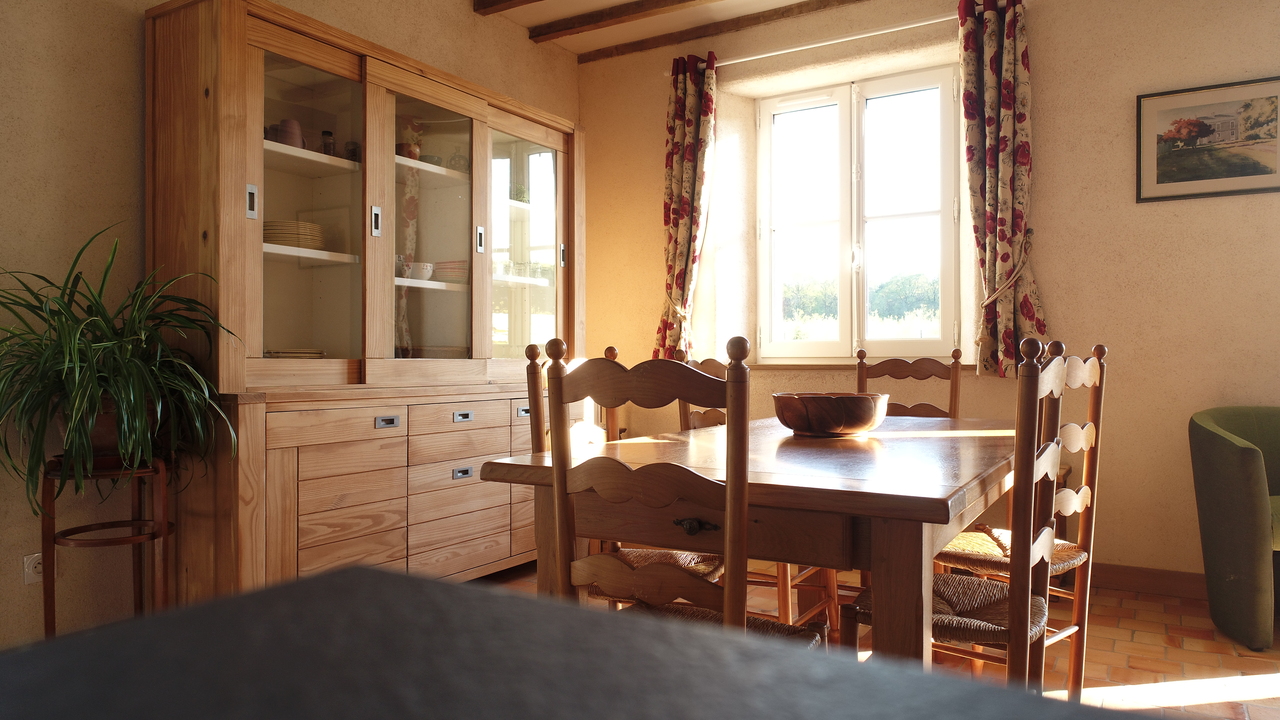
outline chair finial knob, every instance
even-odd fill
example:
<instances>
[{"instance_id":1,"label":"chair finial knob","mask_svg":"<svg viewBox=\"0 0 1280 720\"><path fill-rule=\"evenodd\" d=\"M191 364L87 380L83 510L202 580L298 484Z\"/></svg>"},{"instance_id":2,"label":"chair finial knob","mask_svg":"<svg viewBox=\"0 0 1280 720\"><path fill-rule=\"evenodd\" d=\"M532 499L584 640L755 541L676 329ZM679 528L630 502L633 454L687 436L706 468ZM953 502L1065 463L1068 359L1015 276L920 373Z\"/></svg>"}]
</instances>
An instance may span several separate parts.
<instances>
[{"instance_id":1,"label":"chair finial knob","mask_svg":"<svg viewBox=\"0 0 1280 720\"><path fill-rule=\"evenodd\" d=\"M1060 357L1065 355L1065 344L1060 341L1053 341L1048 344L1048 352L1050 357Z\"/></svg>"},{"instance_id":2,"label":"chair finial knob","mask_svg":"<svg viewBox=\"0 0 1280 720\"><path fill-rule=\"evenodd\" d=\"M1043 346L1041 342L1034 338L1025 338L1020 343L1019 348L1021 356L1024 360L1029 362L1034 361L1040 356Z\"/></svg>"},{"instance_id":3,"label":"chair finial knob","mask_svg":"<svg viewBox=\"0 0 1280 720\"><path fill-rule=\"evenodd\" d=\"M616 347L612 346L607 346L604 351L604 357L607 359L616 361L618 357L618 351Z\"/></svg>"},{"instance_id":4,"label":"chair finial knob","mask_svg":"<svg viewBox=\"0 0 1280 720\"><path fill-rule=\"evenodd\" d=\"M536 362L540 356L540 351L537 344L528 344L525 350L525 357L532 362Z\"/></svg>"},{"instance_id":5,"label":"chair finial knob","mask_svg":"<svg viewBox=\"0 0 1280 720\"><path fill-rule=\"evenodd\" d=\"M959 361L962 356L962 351L958 348L954 348L951 354L951 358L955 361Z\"/></svg>"},{"instance_id":6,"label":"chair finial knob","mask_svg":"<svg viewBox=\"0 0 1280 720\"><path fill-rule=\"evenodd\" d=\"M546 351L548 355L553 361L558 362L562 361L567 352L567 347L564 341L558 338L553 338L546 343Z\"/></svg>"},{"instance_id":7,"label":"chair finial knob","mask_svg":"<svg viewBox=\"0 0 1280 720\"><path fill-rule=\"evenodd\" d=\"M746 338L739 336L735 336L728 341L727 346L728 355L731 361L740 362L745 361L750 351L750 343Z\"/></svg>"},{"instance_id":8,"label":"chair finial knob","mask_svg":"<svg viewBox=\"0 0 1280 720\"><path fill-rule=\"evenodd\" d=\"M1098 359L1101 360L1105 358L1108 352L1108 348L1102 344L1098 344L1093 347L1092 352L1093 356Z\"/></svg>"},{"instance_id":9,"label":"chair finial knob","mask_svg":"<svg viewBox=\"0 0 1280 720\"><path fill-rule=\"evenodd\" d=\"M859 349L857 352L857 356L859 361L865 361L867 354L865 349Z\"/></svg>"}]
</instances>

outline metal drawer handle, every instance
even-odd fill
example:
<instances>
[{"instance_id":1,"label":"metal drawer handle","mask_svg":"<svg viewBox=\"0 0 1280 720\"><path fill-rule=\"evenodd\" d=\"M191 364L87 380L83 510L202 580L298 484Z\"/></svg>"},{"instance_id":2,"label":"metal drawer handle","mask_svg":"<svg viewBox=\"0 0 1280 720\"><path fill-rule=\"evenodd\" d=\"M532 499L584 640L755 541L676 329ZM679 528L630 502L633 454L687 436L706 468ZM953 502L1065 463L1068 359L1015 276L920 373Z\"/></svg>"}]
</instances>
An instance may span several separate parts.
<instances>
[{"instance_id":1,"label":"metal drawer handle","mask_svg":"<svg viewBox=\"0 0 1280 720\"><path fill-rule=\"evenodd\" d=\"M473 411L457 411L453 413L453 423L465 422L469 422L473 420Z\"/></svg>"},{"instance_id":2,"label":"metal drawer handle","mask_svg":"<svg viewBox=\"0 0 1280 720\"><path fill-rule=\"evenodd\" d=\"M523 406L521 407L517 407L516 412L516 416L520 418L529 417L531 414L531 408L528 406Z\"/></svg>"},{"instance_id":3,"label":"metal drawer handle","mask_svg":"<svg viewBox=\"0 0 1280 720\"><path fill-rule=\"evenodd\" d=\"M473 477L473 466L469 466L462 468L456 468L452 470L452 479L463 479Z\"/></svg>"},{"instance_id":4,"label":"metal drawer handle","mask_svg":"<svg viewBox=\"0 0 1280 720\"><path fill-rule=\"evenodd\" d=\"M375 428L381 429L384 428L394 428L400 426L400 415L389 415L387 416L379 416L375 418Z\"/></svg>"}]
</instances>

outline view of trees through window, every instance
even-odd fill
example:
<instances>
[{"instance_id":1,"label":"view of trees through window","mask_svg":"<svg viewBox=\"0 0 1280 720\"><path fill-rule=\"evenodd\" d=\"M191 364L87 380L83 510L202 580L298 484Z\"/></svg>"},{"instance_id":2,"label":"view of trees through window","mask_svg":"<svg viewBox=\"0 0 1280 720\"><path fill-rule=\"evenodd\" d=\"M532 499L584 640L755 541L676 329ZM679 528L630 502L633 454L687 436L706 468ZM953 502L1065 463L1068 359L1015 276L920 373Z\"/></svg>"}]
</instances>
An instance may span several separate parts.
<instances>
[{"instance_id":1,"label":"view of trees through window","mask_svg":"<svg viewBox=\"0 0 1280 720\"><path fill-rule=\"evenodd\" d=\"M868 321L906 321L910 319L937 321L940 302L940 282L937 277L929 278L921 274L898 275L872 289L868 295ZM783 317L793 331L790 340L808 340L806 327L825 322L835 323L838 319L838 295L835 281L785 285L783 289Z\"/></svg>"}]
</instances>

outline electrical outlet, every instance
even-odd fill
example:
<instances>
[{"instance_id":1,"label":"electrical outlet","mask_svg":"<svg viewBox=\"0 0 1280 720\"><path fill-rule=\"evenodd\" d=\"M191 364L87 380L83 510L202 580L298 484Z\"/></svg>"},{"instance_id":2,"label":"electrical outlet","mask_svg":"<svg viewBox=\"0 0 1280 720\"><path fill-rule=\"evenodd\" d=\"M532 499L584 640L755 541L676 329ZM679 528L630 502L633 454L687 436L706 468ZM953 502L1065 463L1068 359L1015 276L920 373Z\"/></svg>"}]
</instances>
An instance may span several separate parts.
<instances>
[{"instance_id":1,"label":"electrical outlet","mask_svg":"<svg viewBox=\"0 0 1280 720\"><path fill-rule=\"evenodd\" d=\"M43 570L42 552L23 556L23 575L25 584L34 584L42 582Z\"/></svg>"}]
</instances>

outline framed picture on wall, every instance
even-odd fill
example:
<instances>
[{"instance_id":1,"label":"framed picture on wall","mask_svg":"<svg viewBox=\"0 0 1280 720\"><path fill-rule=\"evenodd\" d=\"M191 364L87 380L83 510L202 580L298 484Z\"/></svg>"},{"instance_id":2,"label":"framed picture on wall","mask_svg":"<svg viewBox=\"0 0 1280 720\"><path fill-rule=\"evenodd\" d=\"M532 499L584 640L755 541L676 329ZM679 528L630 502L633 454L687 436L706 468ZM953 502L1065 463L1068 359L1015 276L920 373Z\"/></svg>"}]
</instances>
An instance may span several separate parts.
<instances>
[{"instance_id":1,"label":"framed picture on wall","mask_svg":"<svg viewBox=\"0 0 1280 720\"><path fill-rule=\"evenodd\" d=\"M1280 191L1280 142L1277 138L1277 107L1280 96L1280 76L1263 79L1141 95L1137 98L1138 153L1137 202Z\"/></svg>"}]
</instances>

